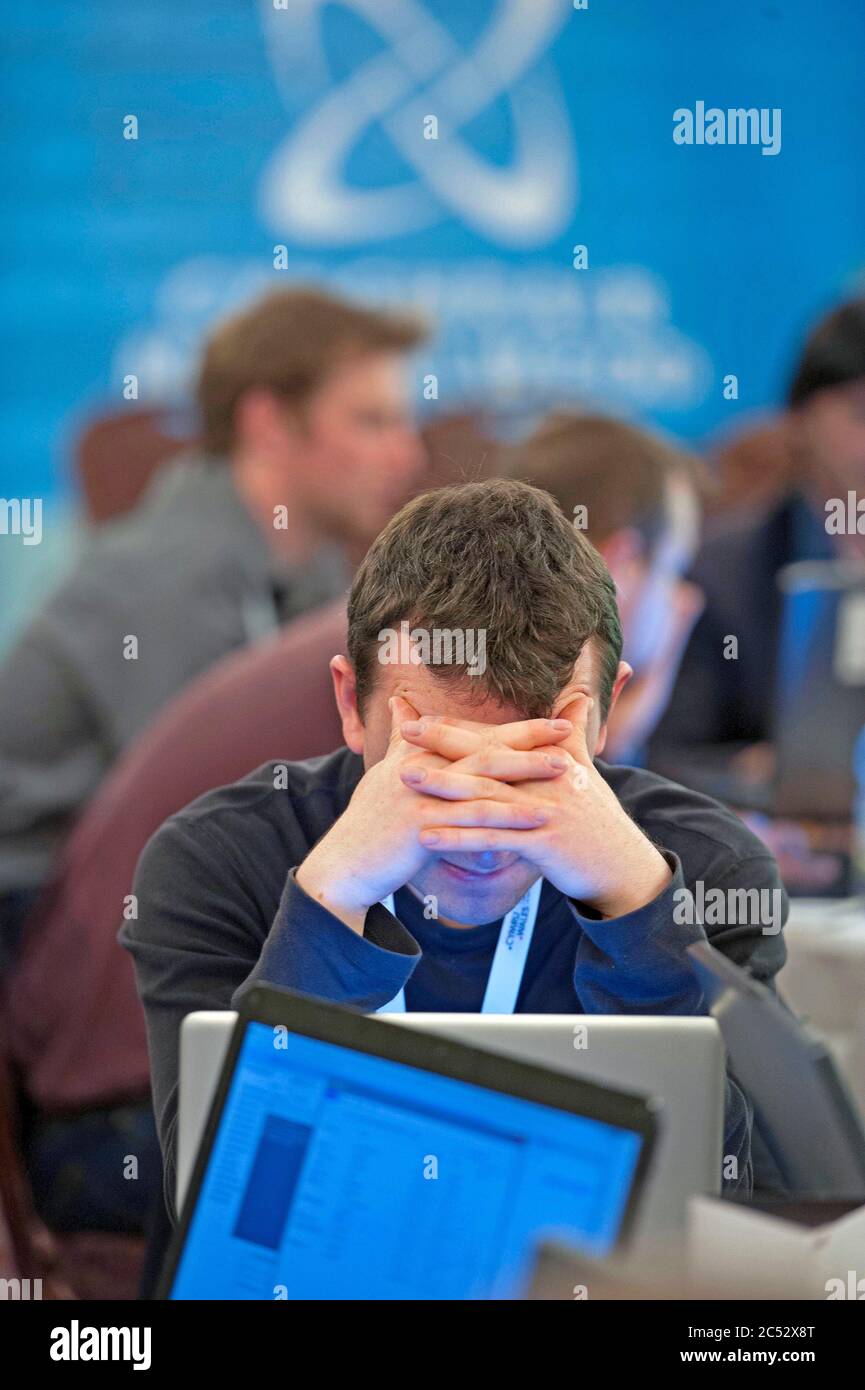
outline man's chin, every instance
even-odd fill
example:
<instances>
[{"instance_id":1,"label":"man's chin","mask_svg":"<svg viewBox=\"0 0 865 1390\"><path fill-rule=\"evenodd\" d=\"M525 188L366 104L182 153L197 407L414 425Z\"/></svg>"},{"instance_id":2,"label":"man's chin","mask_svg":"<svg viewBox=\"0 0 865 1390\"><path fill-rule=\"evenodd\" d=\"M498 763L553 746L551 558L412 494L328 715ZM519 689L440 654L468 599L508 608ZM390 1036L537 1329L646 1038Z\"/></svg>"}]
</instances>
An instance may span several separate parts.
<instances>
[{"instance_id":1,"label":"man's chin","mask_svg":"<svg viewBox=\"0 0 865 1390\"><path fill-rule=\"evenodd\" d=\"M499 871L485 874L440 860L424 872L422 883L416 881L414 885L416 891L426 900L434 897L435 917L453 921L466 926L480 925L500 919L517 904L538 875L522 859L510 864Z\"/></svg>"}]
</instances>

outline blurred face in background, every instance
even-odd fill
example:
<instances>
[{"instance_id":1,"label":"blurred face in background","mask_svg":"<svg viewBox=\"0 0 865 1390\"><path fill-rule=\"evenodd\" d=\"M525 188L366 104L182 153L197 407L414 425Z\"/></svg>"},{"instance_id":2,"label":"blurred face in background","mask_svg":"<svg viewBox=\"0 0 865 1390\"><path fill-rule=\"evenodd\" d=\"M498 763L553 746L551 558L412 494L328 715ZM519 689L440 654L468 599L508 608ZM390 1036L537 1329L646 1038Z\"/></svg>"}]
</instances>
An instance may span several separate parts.
<instances>
[{"instance_id":1,"label":"blurred face in background","mask_svg":"<svg viewBox=\"0 0 865 1390\"><path fill-rule=\"evenodd\" d=\"M807 489L818 516L825 516L825 504L829 498L846 498L848 490L865 497L865 378L846 385L818 391L792 414L795 447L803 463ZM865 550L865 537L852 538Z\"/></svg>"},{"instance_id":2,"label":"blurred face in background","mask_svg":"<svg viewBox=\"0 0 865 1390\"><path fill-rule=\"evenodd\" d=\"M287 545L329 538L362 553L394 513L417 490L426 470L425 454L409 414L404 357L390 353L369 353L345 358L302 405L290 404L266 389L249 390L240 401L235 415L236 447L232 461L238 486L276 545ZM289 514L289 524L284 534L272 527L273 508L282 504Z\"/></svg>"},{"instance_id":3,"label":"blurred face in background","mask_svg":"<svg viewBox=\"0 0 865 1390\"><path fill-rule=\"evenodd\" d=\"M302 424L288 432L292 468L297 471L297 489L302 503L320 529L340 539L368 544L412 493L424 475L425 456L408 411L404 359L390 355L369 355L350 360L334 370L304 408Z\"/></svg>"},{"instance_id":4,"label":"blurred face in background","mask_svg":"<svg viewBox=\"0 0 865 1390\"><path fill-rule=\"evenodd\" d=\"M690 480L684 477L669 480L666 525L652 548L648 549L644 539L636 529L618 532L599 545L617 587L618 603L623 630L623 653L637 675L652 663L660 651L666 650L671 626L675 620L680 584L695 555L699 539L700 508L696 492Z\"/></svg>"}]
</instances>

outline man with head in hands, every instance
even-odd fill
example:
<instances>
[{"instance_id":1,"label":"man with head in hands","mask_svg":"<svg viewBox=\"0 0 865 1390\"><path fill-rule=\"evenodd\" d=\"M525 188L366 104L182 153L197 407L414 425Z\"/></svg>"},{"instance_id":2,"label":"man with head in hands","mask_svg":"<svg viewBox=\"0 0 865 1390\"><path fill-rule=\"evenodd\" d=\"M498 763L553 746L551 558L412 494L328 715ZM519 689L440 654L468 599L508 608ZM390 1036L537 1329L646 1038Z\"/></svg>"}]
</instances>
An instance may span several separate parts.
<instances>
[{"instance_id":1,"label":"man with head in hands","mask_svg":"<svg viewBox=\"0 0 865 1390\"><path fill-rule=\"evenodd\" d=\"M413 500L392 519L367 553L350 592L348 652L330 663L347 747L303 763L269 763L234 785L209 793L166 822L141 856L135 886L139 917L124 924L120 938L133 954L148 1025L156 1113L165 1159L169 1205L174 1182L178 1031L187 1011L236 1006L251 985L265 981L367 1011L386 1009L539 1013L697 1014L704 1006L684 949L703 936L764 982L774 977L786 954L776 925L738 919L705 928L677 907L697 883L761 903L781 889L773 859L737 818L711 800L648 772L601 763L610 711L628 679L614 586L601 556L545 492L517 480L496 480L441 489ZM749 1113L743 1094L729 1082L725 1146L727 1184L746 1189L752 1184Z\"/></svg>"}]
</instances>

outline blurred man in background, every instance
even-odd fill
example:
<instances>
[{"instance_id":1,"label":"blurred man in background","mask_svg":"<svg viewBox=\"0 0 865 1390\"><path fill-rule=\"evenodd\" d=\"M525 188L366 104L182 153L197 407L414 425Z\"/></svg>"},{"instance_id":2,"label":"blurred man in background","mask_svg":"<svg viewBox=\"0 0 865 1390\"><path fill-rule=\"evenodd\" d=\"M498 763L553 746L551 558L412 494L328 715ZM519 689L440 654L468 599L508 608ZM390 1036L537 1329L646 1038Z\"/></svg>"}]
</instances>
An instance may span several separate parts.
<instances>
[{"instance_id":1,"label":"blurred man in background","mask_svg":"<svg viewBox=\"0 0 865 1390\"><path fill-rule=\"evenodd\" d=\"M515 452L511 474L548 491L603 555L615 583L624 637L623 654L635 673L618 700L609 720L607 754L609 761L640 763L643 746L663 711L673 685L683 650L704 602L698 588L682 578L694 558L700 530L700 465L694 457L653 433L604 416L560 412L549 416Z\"/></svg>"},{"instance_id":2,"label":"blurred man in background","mask_svg":"<svg viewBox=\"0 0 865 1390\"><path fill-rule=\"evenodd\" d=\"M414 488L423 470L423 453L409 420L402 370L404 355L424 337L418 323L350 304L310 288L275 292L220 325L206 345L196 390L202 423L202 452L164 469L134 513L101 532L70 578L28 626L0 666L0 916L7 944L48 873L75 816L115 758L164 702L219 658L344 590L350 578L349 555L357 556Z\"/></svg>"},{"instance_id":3,"label":"blurred man in background","mask_svg":"<svg viewBox=\"0 0 865 1390\"><path fill-rule=\"evenodd\" d=\"M733 522L705 544L691 576L706 595L706 605L687 646L671 701L651 743L651 762L660 769L696 784L730 767L750 780L768 780L773 767L767 743L771 735L782 599L775 579L782 567L798 561L819 560L865 552L863 535L830 536L826 529L826 503L833 498L846 499L849 490L865 495L865 298L842 305L819 323L807 340L789 392L789 427L798 481L769 512ZM725 658L725 639L730 635L738 637L737 660Z\"/></svg>"}]
</instances>

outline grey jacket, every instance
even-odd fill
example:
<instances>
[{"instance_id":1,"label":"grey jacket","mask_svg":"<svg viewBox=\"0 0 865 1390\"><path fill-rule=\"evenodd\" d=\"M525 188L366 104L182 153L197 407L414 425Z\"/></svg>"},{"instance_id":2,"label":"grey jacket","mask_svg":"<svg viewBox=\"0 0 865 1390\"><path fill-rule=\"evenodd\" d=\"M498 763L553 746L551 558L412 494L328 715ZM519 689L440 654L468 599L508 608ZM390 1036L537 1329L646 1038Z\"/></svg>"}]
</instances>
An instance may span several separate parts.
<instances>
[{"instance_id":1,"label":"grey jacket","mask_svg":"<svg viewBox=\"0 0 865 1390\"><path fill-rule=\"evenodd\" d=\"M135 512L98 532L73 573L24 630L0 665L0 923L15 914L14 901L28 898L46 880L59 847L74 818L114 760L169 698L224 655L343 591L350 579L341 553L328 547L301 575L279 570L262 534L235 490L230 469L219 461L189 455L160 474Z\"/></svg>"}]
</instances>

